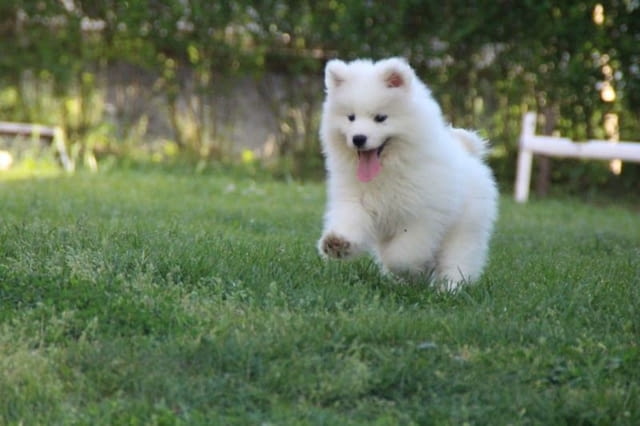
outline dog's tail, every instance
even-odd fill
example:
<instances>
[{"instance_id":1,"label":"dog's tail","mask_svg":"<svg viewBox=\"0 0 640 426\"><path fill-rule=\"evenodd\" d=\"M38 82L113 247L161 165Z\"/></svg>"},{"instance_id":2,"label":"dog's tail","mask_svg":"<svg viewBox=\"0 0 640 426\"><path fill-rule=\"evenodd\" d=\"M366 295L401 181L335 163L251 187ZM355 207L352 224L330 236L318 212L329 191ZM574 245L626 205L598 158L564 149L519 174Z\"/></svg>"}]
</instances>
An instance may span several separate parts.
<instances>
[{"instance_id":1,"label":"dog's tail","mask_svg":"<svg viewBox=\"0 0 640 426\"><path fill-rule=\"evenodd\" d=\"M455 139L457 139L469 153L480 158L484 158L488 153L489 149L487 141L479 136L477 133L464 129L451 127L450 130Z\"/></svg>"}]
</instances>

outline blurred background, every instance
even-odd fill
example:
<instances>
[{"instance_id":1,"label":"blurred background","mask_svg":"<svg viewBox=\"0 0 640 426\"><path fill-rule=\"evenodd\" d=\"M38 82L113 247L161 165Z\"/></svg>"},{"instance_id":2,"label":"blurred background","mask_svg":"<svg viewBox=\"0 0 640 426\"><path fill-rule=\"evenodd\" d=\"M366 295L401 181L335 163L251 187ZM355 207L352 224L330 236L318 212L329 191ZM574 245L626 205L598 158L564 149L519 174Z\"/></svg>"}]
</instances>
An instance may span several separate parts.
<instances>
[{"instance_id":1,"label":"blurred background","mask_svg":"<svg viewBox=\"0 0 640 426\"><path fill-rule=\"evenodd\" d=\"M323 94L323 67L328 59L406 57L432 91L454 126L476 128L493 143L491 163L504 191L512 187L522 115L527 111L537 111L541 118L537 133L557 134L577 140L616 139L640 142L640 1L459 1L351 1L91 0L1 0L0 5L0 121L34 123L62 127L68 152L76 168L137 167L150 164L186 167L202 172L229 165L253 173L305 180L322 178L324 174L317 129ZM570 193L603 192L637 197L640 192L640 166L626 163L614 171L607 162L572 160L538 160L534 185L540 193L558 189ZM37 149L23 137L3 136L0 145L5 168L39 164ZM615 117L617 126L605 126L605 117Z\"/></svg>"}]
</instances>

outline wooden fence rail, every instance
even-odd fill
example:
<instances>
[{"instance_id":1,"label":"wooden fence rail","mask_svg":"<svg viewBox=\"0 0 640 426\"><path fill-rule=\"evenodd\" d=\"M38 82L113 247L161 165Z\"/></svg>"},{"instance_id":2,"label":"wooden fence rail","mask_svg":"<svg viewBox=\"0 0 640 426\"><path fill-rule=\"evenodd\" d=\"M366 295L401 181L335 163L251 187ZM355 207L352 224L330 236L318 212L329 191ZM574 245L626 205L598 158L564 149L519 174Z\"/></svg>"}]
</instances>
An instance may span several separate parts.
<instances>
[{"instance_id":1,"label":"wooden fence rail","mask_svg":"<svg viewBox=\"0 0 640 426\"><path fill-rule=\"evenodd\" d=\"M0 135L30 137L38 139L44 139L56 149L61 166L67 171L73 171L73 164L67 153L64 132L61 127L53 126L46 126L35 124L4 122L0 121Z\"/></svg>"},{"instance_id":2,"label":"wooden fence rail","mask_svg":"<svg viewBox=\"0 0 640 426\"><path fill-rule=\"evenodd\" d=\"M524 115L519 143L519 148L515 186L515 201L522 203L528 201L533 155L536 154L557 157L606 160L618 160L640 163L640 142L633 142L625 141L615 142L600 140L591 140L584 142L574 142L567 138L535 135L536 123L536 113L530 112Z\"/></svg>"}]
</instances>

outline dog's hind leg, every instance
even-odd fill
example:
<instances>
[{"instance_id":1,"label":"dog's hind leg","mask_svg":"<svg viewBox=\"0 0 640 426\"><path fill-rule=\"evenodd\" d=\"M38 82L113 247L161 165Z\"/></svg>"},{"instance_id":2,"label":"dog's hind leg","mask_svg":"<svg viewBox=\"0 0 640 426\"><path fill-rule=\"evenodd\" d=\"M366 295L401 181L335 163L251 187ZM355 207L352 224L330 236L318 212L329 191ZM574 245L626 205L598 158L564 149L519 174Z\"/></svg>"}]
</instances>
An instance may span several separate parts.
<instances>
[{"instance_id":1,"label":"dog's hind leg","mask_svg":"<svg viewBox=\"0 0 640 426\"><path fill-rule=\"evenodd\" d=\"M436 260L436 276L449 282L448 289L455 289L458 285L477 280L482 273L487 259L488 247L491 228L485 223L478 223L474 221L460 223L449 231L443 240Z\"/></svg>"}]
</instances>

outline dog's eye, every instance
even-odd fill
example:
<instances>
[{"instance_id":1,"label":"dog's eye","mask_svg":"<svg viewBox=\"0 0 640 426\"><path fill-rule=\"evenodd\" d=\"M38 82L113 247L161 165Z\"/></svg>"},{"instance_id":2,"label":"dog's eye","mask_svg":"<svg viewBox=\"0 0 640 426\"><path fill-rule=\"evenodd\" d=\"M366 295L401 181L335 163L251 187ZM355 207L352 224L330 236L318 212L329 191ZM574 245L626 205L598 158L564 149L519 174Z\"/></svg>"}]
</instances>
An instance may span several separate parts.
<instances>
[{"instance_id":1,"label":"dog's eye","mask_svg":"<svg viewBox=\"0 0 640 426\"><path fill-rule=\"evenodd\" d=\"M353 122L355 119L355 114L349 114L347 117L349 121Z\"/></svg>"},{"instance_id":2,"label":"dog's eye","mask_svg":"<svg viewBox=\"0 0 640 426\"><path fill-rule=\"evenodd\" d=\"M374 121L378 123L382 123L383 122L387 119L387 115L381 114L376 114L374 117Z\"/></svg>"}]
</instances>

